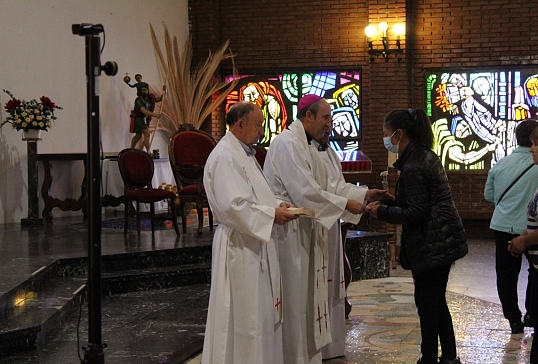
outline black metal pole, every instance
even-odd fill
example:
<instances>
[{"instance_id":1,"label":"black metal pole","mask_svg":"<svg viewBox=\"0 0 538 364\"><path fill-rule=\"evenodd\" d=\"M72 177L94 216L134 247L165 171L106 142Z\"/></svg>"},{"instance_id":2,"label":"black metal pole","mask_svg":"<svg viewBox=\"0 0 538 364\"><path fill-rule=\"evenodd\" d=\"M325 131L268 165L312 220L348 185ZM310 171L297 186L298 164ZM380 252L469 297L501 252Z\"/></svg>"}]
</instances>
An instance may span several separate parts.
<instances>
[{"instance_id":1,"label":"black metal pole","mask_svg":"<svg viewBox=\"0 0 538 364\"><path fill-rule=\"evenodd\" d=\"M101 309L101 202L100 183L101 179L100 158L100 126L99 89L96 77L100 76L101 72L100 51L100 41L99 34L105 31L101 24L72 24L72 33L85 37L87 89L87 162L88 170L87 174L88 196L88 249L89 253L88 266L88 333L89 343L83 347L85 351L84 363L95 364L104 364L104 358L103 348L107 345L102 343ZM117 65L113 62L107 62L104 68L107 75L115 75L117 71Z\"/></svg>"},{"instance_id":2,"label":"black metal pole","mask_svg":"<svg viewBox=\"0 0 538 364\"><path fill-rule=\"evenodd\" d=\"M104 363L104 357L101 333L101 320L102 316L101 309L101 212L100 185L100 119L99 98L96 87L96 77L101 74L100 51L100 40L99 35L86 36L86 65L87 87L87 147L88 153L87 158L88 168L89 204L88 202L89 213L88 232L89 254L88 279L88 326L89 346L86 352L88 363Z\"/></svg>"}]
</instances>

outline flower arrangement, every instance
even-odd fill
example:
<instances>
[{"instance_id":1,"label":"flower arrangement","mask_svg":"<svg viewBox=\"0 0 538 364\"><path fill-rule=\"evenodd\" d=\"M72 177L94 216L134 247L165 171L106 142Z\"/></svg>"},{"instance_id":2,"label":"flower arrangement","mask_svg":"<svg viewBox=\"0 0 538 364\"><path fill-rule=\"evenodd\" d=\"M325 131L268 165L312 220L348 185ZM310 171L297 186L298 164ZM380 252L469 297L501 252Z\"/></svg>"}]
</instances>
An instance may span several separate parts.
<instances>
[{"instance_id":1,"label":"flower arrangement","mask_svg":"<svg viewBox=\"0 0 538 364\"><path fill-rule=\"evenodd\" d=\"M52 122L57 119L54 113L55 109L63 109L51 101L49 97L45 96L42 96L39 101L33 99L29 101L16 99L10 91L4 89L2 90L12 98L3 106L9 115L5 119L0 125L0 128L7 123L12 124L13 128L17 130L22 130L26 132L30 129L35 129L48 131L48 128L52 127Z\"/></svg>"}]
</instances>

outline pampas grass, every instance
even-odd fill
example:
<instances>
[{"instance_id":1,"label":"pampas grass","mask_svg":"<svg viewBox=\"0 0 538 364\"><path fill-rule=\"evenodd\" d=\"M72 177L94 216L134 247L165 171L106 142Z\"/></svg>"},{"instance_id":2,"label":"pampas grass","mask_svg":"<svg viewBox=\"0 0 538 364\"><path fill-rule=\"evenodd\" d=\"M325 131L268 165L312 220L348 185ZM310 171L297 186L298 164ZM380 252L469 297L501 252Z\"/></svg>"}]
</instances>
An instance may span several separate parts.
<instances>
[{"instance_id":1,"label":"pampas grass","mask_svg":"<svg viewBox=\"0 0 538 364\"><path fill-rule=\"evenodd\" d=\"M233 54L229 51L229 41L226 41L214 54L210 51L208 57L203 61L191 73L192 51L192 36L188 38L180 52L176 36L171 38L167 28L164 24L164 52L161 47L152 25L150 23L151 36L157 60L161 82L168 86L161 107L162 116L158 123L158 128L163 129L172 134L184 123L192 124L198 130L204 121L217 107L223 103L227 95L236 85L238 81L226 82L220 81L217 75L218 67L222 61L230 59L232 63L232 70L235 81L237 77L237 70L235 66ZM156 120L151 123L157 124Z\"/></svg>"}]
</instances>

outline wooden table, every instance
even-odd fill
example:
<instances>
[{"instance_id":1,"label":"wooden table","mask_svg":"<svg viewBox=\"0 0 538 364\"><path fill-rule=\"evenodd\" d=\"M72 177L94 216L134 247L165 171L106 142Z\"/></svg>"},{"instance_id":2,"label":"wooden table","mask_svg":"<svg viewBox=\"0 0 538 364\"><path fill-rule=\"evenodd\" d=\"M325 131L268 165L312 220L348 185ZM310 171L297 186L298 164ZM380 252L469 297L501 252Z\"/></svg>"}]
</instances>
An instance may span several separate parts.
<instances>
[{"instance_id":1,"label":"wooden table","mask_svg":"<svg viewBox=\"0 0 538 364\"><path fill-rule=\"evenodd\" d=\"M42 216L46 221L51 221L53 217L52 210L57 207L63 211L77 211L82 210L85 220L87 212L88 189L87 178L87 153L54 153L52 154L37 154L37 160L43 164L44 174L41 190L41 194L44 204ZM76 162L83 162L84 173L80 186L80 195L75 198L66 198L62 199L52 196L51 189L54 179L52 171L54 162ZM123 184L117 163L117 154L111 154L104 157L101 167L102 199L102 207L117 207L123 204L124 200L123 193ZM153 187L157 187L163 182L175 184L168 158L154 159L155 169L153 183Z\"/></svg>"},{"instance_id":2,"label":"wooden table","mask_svg":"<svg viewBox=\"0 0 538 364\"><path fill-rule=\"evenodd\" d=\"M56 207L61 209L63 211L75 211L82 210L86 219L87 190L86 174L87 166L87 153L55 153L53 154L38 154L37 160L43 163L44 171L44 177L41 189L41 196L44 202L44 208L42 212L42 217L47 221L51 221L53 216L52 213L52 209ZM84 178L82 179L80 196L76 199L72 198L67 198L62 200L51 196L51 188L53 180L51 163L55 161L82 161L84 165Z\"/></svg>"}]
</instances>

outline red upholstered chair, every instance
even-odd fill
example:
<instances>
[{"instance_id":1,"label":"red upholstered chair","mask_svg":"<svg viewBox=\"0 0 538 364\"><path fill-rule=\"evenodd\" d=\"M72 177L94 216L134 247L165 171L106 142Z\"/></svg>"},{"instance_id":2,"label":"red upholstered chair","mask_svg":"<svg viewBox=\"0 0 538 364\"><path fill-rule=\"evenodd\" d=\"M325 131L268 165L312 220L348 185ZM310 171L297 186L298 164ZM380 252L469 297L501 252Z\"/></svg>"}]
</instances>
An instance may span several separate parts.
<instances>
[{"instance_id":1,"label":"red upholstered chair","mask_svg":"<svg viewBox=\"0 0 538 364\"><path fill-rule=\"evenodd\" d=\"M183 123L182 127L171 136L169 144L169 158L174 177L178 188L178 192L181 205L183 232L186 233L186 213L184 209L186 203L195 203L198 217L198 228L197 233L202 235L203 221L203 208L207 208L209 217L210 230L213 230L213 217L208 202L203 185L203 180L204 166L210 153L216 145L216 142L212 136L202 131L194 129L194 128Z\"/></svg>"},{"instance_id":2,"label":"red upholstered chair","mask_svg":"<svg viewBox=\"0 0 538 364\"><path fill-rule=\"evenodd\" d=\"M267 153L267 150L261 146L255 145L252 147L254 148L256 152L255 157L257 160L263 171L264 163Z\"/></svg>"},{"instance_id":3,"label":"red upholstered chair","mask_svg":"<svg viewBox=\"0 0 538 364\"><path fill-rule=\"evenodd\" d=\"M137 226L137 233L140 238L140 225L142 216L151 218L152 236L154 233L155 217L171 218L172 222L177 235L179 236L179 229L177 223L177 216L174 203L176 197L174 192L152 188L152 180L154 172L154 162L152 157L147 153L141 150L128 148L121 151L118 156L118 163L120 171L124 184L125 219L124 234L127 233L128 218L132 217L136 218ZM168 200L168 212L164 213L155 213L155 202ZM150 212L140 211L140 204L150 204ZM136 206L132 206L134 202Z\"/></svg>"}]
</instances>

